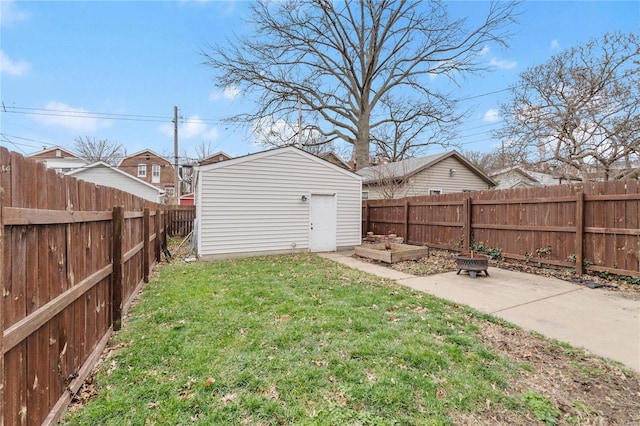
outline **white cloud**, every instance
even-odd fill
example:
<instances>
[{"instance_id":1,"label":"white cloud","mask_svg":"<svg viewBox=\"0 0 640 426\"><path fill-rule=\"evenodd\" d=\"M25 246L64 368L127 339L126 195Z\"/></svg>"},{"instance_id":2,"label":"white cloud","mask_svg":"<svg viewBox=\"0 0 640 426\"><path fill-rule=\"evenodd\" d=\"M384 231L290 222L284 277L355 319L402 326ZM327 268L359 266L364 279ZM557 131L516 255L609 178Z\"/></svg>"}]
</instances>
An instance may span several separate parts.
<instances>
[{"instance_id":1,"label":"white cloud","mask_svg":"<svg viewBox=\"0 0 640 426\"><path fill-rule=\"evenodd\" d=\"M50 101L45 105L44 110L41 114L33 116L36 121L42 124L46 125L63 127L71 130L83 132L92 132L102 128L110 127L112 124L112 120L100 118L82 108L74 108L67 104L56 101Z\"/></svg>"},{"instance_id":2,"label":"white cloud","mask_svg":"<svg viewBox=\"0 0 640 426\"><path fill-rule=\"evenodd\" d=\"M236 86L227 86L222 92L214 91L209 94L209 99L214 101L222 99L233 100L239 96L240 92L239 88Z\"/></svg>"},{"instance_id":3,"label":"white cloud","mask_svg":"<svg viewBox=\"0 0 640 426\"><path fill-rule=\"evenodd\" d=\"M512 69L516 67L518 62L514 61L500 60L494 57L490 60L490 65L498 68L505 69Z\"/></svg>"},{"instance_id":4,"label":"white cloud","mask_svg":"<svg viewBox=\"0 0 640 426\"><path fill-rule=\"evenodd\" d=\"M11 0L2 0L0 3L0 26L4 27L13 23L23 21L29 19L29 14L24 11L19 9L15 1Z\"/></svg>"},{"instance_id":5,"label":"white cloud","mask_svg":"<svg viewBox=\"0 0 640 426\"><path fill-rule=\"evenodd\" d=\"M179 124L178 133L179 139L192 139L198 137L211 141L218 139L219 135L218 129L214 127L209 127L198 115L194 115L187 118L181 123ZM174 125L167 123L162 125L158 128L165 136L173 137L174 133Z\"/></svg>"},{"instance_id":6,"label":"white cloud","mask_svg":"<svg viewBox=\"0 0 640 426\"><path fill-rule=\"evenodd\" d=\"M13 61L4 51L0 50L0 73L6 73L6 74L19 76L24 74L30 69L30 65L28 62L20 60L18 61Z\"/></svg>"},{"instance_id":7,"label":"white cloud","mask_svg":"<svg viewBox=\"0 0 640 426\"><path fill-rule=\"evenodd\" d=\"M490 109L486 111L484 115L483 120L487 122L492 123L496 122L500 120L500 115L498 110L496 109Z\"/></svg>"},{"instance_id":8,"label":"white cloud","mask_svg":"<svg viewBox=\"0 0 640 426\"><path fill-rule=\"evenodd\" d=\"M232 100L238 97L240 93L239 87L235 86L229 86L224 89L224 97L227 99Z\"/></svg>"},{"instance_id":9,"label":"white cloud","mask_svg":"<svg viewBox=\"0 0 640 426\"><path fill-rule=\"evenodd\" d=\"M557 39L555 39L551 41L551 45L550 46L552 50L557 50L559 47L559 43Z\"/></svg>"},{"instance_id":10,"label":"white cloud","mask_svg":"<svg viewBox=\"0 0 640 426\"><path fill-rule=\"evenodd\" d=\"M479 56L484 56L490 52L490 47L485 45L481 50L479 53Z\"/></svg>"}]
</instances>

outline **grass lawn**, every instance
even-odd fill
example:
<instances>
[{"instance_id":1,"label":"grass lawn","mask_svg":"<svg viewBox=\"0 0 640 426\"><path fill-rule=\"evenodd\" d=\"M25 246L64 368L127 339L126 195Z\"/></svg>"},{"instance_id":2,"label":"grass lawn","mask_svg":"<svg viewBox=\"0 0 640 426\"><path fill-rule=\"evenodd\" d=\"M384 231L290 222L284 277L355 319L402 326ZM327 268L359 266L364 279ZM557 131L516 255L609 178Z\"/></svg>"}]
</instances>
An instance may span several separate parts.
<instances>
[{"instance_id":1,"label":"grass lawn","mask_svg":"<svg viewBox=\"0 0 640 426\"><path fill-rule=\"evenodd\" d=\"M534 422L555 424L561 415L543 395L530 389L511 389L512 379L532 367L504 358L481 339L478 323L498 320L311 255L293 255L165 266L145 289L121 330L114 337L109 353L99 365L95 378L96 396L65 418L68 425L179 425L193 424L216 425L439 425L454 424L466 416L489 409Z\"/></svg>"}]
</instances>

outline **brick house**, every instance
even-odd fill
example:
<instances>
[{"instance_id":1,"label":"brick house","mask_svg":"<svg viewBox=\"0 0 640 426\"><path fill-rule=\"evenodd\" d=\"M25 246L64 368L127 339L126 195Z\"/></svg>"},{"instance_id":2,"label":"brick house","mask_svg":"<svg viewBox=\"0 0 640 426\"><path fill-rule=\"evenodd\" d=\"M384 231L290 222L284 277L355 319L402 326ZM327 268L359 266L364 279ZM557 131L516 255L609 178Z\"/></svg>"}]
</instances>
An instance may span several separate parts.
<instances>
[{"instance_id":1,"label":"brick house","mask_svg":"<svg viewBox=\"0 0 640 426\"><path fill-rule=\"evenodd\" d=\"M121 170L131 175L152 185L164 190L169 198L173 197L175 193L175 169L169 160L158 154L148 149L133 154L123 158L120 162L117 167Z\"/></svg>"},{"instance_id":2,"label":"brick house","mask_svg":"<svg viewBox=\"0 0 640 426\"><path fill-rule=\"evenodd\" d=\"M43 150L27 155L26 157L45 164L46 167L54 169L59 173L65 173L88 165L87 161L81 158L71 151L58 146L54 146L50 148L43 147Z\"/></svg>"},{"instance_id":3,"label":"brick house","mask_svg":"<svg viewBox=\"0 0 640 426\"><path fill-rule=\"evenodd\" d=\"M225 153L221 151L204 158L199 163L200 167L201 166L207 165L222 161L230 160L232 157Z\"/></svg>"}]
</instances>

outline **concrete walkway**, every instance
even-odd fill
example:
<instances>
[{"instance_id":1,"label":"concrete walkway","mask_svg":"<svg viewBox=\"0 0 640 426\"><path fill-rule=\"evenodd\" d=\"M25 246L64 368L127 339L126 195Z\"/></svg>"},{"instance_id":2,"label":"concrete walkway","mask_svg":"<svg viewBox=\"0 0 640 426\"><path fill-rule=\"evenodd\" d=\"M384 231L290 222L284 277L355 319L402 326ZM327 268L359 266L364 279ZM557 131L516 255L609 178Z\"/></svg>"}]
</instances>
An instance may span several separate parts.
<instances>
[{"instance_id":1,"label":"concrete walkway","mask_svg":"<svg viewBox=\"0 0 640 426\"><path fill-rule=\"evenodd\" d=\"M399 284L455 302L467 305L479 311L497 316L528 330L536 331L548 337L567 342L576 347L581 347L595 354L616 360L635 370L640 372L640 297L603 289L592 289L558 279L489 267L489 278L481 274L474 280L463 272L459 275L453 272L423 277L418 277L375 264L357 260L347 253L322 253L321 256L360 270L382 277L396 280Z\"/></svg>"}]
</instances>

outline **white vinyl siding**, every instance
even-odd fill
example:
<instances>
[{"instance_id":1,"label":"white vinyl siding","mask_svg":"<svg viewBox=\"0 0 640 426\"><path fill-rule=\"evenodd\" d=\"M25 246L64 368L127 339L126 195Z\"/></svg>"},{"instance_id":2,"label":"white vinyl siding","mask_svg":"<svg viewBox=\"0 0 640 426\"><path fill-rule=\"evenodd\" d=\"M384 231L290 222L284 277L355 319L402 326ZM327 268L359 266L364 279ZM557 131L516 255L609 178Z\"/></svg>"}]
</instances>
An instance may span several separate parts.
<instances>
[{"instance_id":1,"label":"white vinyl siding","mask_svg":"<svg viewBox=\"0 0 640 426\"><path fill-rule=\"evenodd\" d=\"M114 188L131 193L137 196L152 202L160 202L162 193L160 189L153 187L149 184L139 180L129 175L107 167L91 167L73 173L73 177L100 185Z\"/></svg>"},{"instance_id":2,"label":"white vinyl siding","mask_svg":"<svg viewBox=\"0 0 640 426\"><path fill-rule=\"evenodd\" d=\"M314 194L336 194L337 213L337 247L351 247L361 244L361 182L358 176L292 148L283 148L202 167L199 173L196 200L200 224L198 247L200 255L218 257L222 255L288 252L309 249L309 201L302 201L303 194L308 198Z\"/></svg>"}]
</instances>

